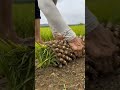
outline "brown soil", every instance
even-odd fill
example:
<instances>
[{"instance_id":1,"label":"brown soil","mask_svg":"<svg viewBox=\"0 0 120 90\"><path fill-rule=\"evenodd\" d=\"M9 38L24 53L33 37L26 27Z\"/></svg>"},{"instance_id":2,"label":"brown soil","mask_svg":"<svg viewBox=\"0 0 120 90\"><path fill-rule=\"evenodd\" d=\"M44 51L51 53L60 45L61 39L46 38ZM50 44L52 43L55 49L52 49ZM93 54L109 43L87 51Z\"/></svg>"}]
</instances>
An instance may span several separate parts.
<instances>
[{"instance_id":1,"label":"brown soil","mask_svg":"<svg viewBox=\"0 0 120 90\"><path fill-rule=\"evenodd\" d=\"M49 67L47 68L41 69L37 69L36 72L36 84L35 86L36 90L84 90L84 85L85 85L84 83L85 79L84 81L85 75L84 76L85 72L84 74L85 70L85 65L84 58L83 58L79 60L77 60L75 61L70 63L66 66L65 66L62 68Z\"/></svg>"}]
</instances>

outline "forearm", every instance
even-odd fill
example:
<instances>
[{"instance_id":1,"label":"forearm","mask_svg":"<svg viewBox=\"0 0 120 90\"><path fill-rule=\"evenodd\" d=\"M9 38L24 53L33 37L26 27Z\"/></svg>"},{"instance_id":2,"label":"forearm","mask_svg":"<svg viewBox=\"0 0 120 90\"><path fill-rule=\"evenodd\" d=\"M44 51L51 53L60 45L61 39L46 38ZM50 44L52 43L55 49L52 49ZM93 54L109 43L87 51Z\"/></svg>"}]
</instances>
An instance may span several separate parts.
<instances>
[{"instance_id":1,"label":"forearm","mask_svg":"<svg viewBox=\"0 0 120 90\"><path fill-rule=\"evenodd\" d=\"M52 0L39 0L38 3L39 1L39 6L41 10L44 14L45 15L52 30L53 34L57 32L62 34L65 38L67 40L71 40L76 37L76 35L66 23L63 19L60 13L55 5Z\"/></svg>"}]
</instances>

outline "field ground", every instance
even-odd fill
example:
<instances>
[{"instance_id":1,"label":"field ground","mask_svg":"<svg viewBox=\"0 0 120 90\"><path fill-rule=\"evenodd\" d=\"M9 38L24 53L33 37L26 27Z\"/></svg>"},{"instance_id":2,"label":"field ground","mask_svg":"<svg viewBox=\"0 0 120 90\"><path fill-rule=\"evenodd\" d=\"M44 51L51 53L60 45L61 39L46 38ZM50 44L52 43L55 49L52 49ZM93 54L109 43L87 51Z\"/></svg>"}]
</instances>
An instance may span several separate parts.
<instances>
[{"instance_id":1,"label":"field ground","mask_svg":"<svg viewBox=\"0 0 120 90\"><path fill-rule=\"evenodd\" d=\"M85 65L84 60L85 62L84 58L80 58L82 59L79 59L75 61L70 63L66 66L62 67L64 68L59 68L51 67L45 68L38 70L34 71L36 72L36 79L35 77L36 82L35 86L36 90L84 90L84 82L85 76L84 74L85 70L84 65L85 67L84 63Z\"/></svg>"}]
</instances>

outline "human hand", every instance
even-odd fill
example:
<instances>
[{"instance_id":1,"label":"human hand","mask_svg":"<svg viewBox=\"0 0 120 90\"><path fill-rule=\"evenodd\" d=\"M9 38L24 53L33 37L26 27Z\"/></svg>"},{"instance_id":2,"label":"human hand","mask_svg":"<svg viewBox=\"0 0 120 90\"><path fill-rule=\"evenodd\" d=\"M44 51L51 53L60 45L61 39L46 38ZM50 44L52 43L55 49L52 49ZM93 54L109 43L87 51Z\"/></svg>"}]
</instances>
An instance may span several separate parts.
<instances>
[{"instance_id":1,"label":"human hand","mask_svg":"<svg viewBox=\"0 0 120 90\"><path fill-rule=\"evenodd\" d=\"M96 28L98 30L94 30L91 32L87 34L89 35L86 35L86 53L92 57L96 58L108 56L108 57L113 55L113 53L117 51L117 48L114 42L114 36L113 36L111 31L109 30L104 30L106 29L101 26L100 26Z\"/></svg>"}]
</instances>

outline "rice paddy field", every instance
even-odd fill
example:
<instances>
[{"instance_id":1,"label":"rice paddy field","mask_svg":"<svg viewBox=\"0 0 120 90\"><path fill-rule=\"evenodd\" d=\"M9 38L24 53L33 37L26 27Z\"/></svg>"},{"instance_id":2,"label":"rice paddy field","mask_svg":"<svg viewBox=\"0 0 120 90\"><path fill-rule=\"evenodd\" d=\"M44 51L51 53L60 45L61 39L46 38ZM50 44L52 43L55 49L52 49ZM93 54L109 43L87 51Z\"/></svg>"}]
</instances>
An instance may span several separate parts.
<instances>
[{"instance_id":1,"label":"rice paddy field","mask_svg":"<svg viewBox=\"0 0 120 90\"><path fill-rule=\"evenodd\" d=\"M44 41L45 41L48 40L46 41L53 39L53 38L50 27L41 26L43 27L40 28L41 34L41 36ZM82 35L83 37L85 34L85 25L79 25L81 24L77 25L70 26L72 29L76 34L78 36Z\"/></svg>"},{"instance_id":2,"label":"rice paddy field","mask_svg":"<svg viewBox=\"0 0 120 90\"><path fill-rule=\"evenodd\" d=\"M26 38L27 37L33 37L34 35L34 18L35 20L34 11L35 11L34 8L34 3L15 3L13 6L13 19L14 29L20 37Z\"/></svg>"}]
</instances>

